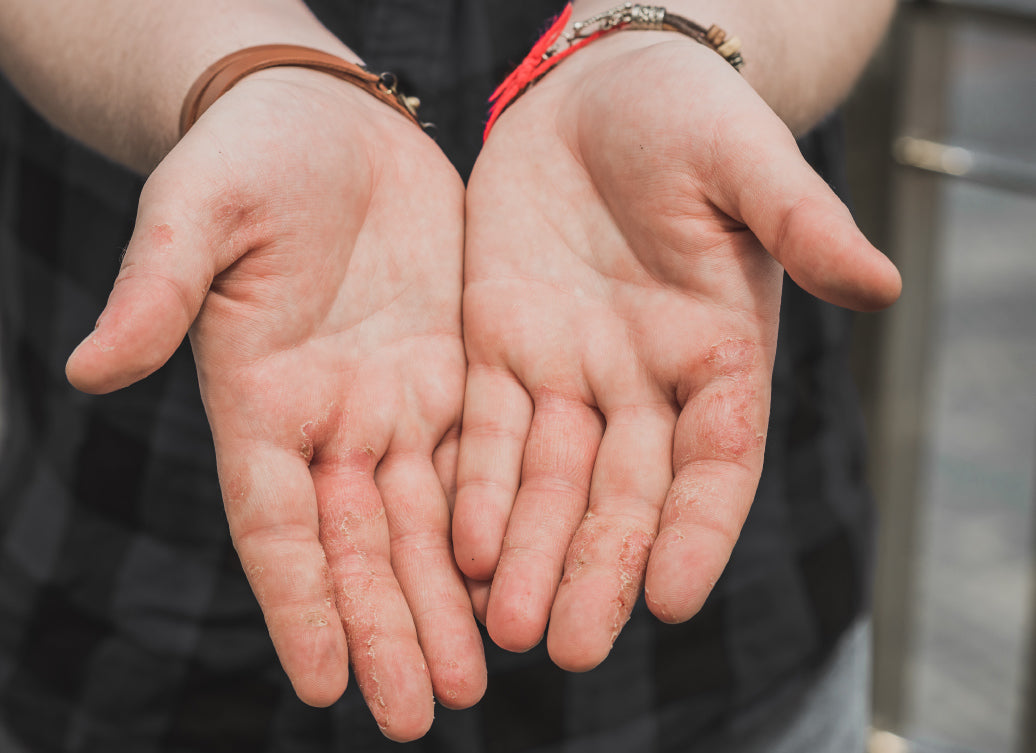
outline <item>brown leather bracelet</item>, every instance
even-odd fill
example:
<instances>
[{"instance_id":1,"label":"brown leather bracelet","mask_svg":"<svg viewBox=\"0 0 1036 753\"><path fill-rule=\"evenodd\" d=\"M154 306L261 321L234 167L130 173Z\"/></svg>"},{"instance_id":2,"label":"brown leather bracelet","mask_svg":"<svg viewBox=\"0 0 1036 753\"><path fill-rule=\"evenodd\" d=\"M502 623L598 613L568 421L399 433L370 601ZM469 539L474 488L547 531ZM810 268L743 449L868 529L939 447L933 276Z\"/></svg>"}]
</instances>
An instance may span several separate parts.
<instances>
[{"instance_id":1,"label":"brown leather bracelet","mask_svg":"<svg viewBox=\"0 0 1036 753\"><path fill-rule=\"evenodd\" d=\"M284 66L302 67L327 73L357 86L399 111L420 127L425 127L417 116L418 100L414 97L408 97L398 91L395 76L390 73L376 74L323 51L295 45L272 44L246 48L225 56L207 68L194 83L186 96L181 110L180 131L181 138L206 110L220 97L247 75L263 69Z\"/></svg>"}]
</instances>

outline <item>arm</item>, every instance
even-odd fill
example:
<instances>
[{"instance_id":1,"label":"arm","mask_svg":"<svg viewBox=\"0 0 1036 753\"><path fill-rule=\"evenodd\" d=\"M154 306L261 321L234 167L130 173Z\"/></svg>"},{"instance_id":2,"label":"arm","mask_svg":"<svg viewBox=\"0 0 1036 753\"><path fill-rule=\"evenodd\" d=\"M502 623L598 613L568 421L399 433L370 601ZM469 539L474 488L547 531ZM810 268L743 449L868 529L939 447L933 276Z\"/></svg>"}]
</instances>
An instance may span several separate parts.
<instances>
[{"instance_id":1,"label":"arm","mask_svg":"<svg viewBox=\"0 0 1036 753\"><path fill-rule=\"evenodd\" d=\"M669 10L705 25L716 24L743 41L747 64L743 70L744 78L797 136L802 134L840 103L849 92L885 32L895 6L895 0L838 1L821 3L802 0L774 3L728 2L721 0L674 0L659 3ZM575 0L574 19L586 18L617 5L606 0Z\"/></svg>"},{"instance_id":2,"label":"arm","mask_svg":"<svg viewBox=\"0 0 1036 753\"><path fill-rule=\"evenodd\" d=\"M360 59L331 34L299 0L268 0L258 3L235 0L184 0L174 3L143 3L128 1L88 3L65 0L43 3L20 0L0 0L0 68L35 109L58 127L104 155L141 172L150 172L177 141L179 108L191 84L208 65L232 51L265 43L292 43L321 49L355 63Z\"/></svg>"},{"instance_id":3,"label":"arm","mask_svg":"<svg viewBox=\"0 0 1036 753\"><path fill-rule=\"evenodd\" d=\"M2 66L28 98L59 126L117 160L151 173L141 195L135 229L106 308L66 366L70 382L88 392L107 392L135 382L161 366L189 332L214 443L230 534L264 614L278 656L303 701L330 705L344 690L350 662L378 725L393 739L410 739L423 734L432 720L433 692L447 707L465 707L480 698L486 680L480 639L450 546L447 489L451 489L465 371L459 313L464 187L445 157L415 125L359 88L317 71L279 67L250 75L213 104L181 141L176 131L182 97L200 71L229 51L256 44L290 41L356 59L297 2L20 2L1 0Z\"/></svg>"},{"instance_id":4,"label":"arm","mask_svg":"<svg viewBox=\"0 0 1036 753\"><path fill-rule=\"evenodd\" d=\"M805 4L675 3L671 10L745 38L746 81L715 52L677 33L620 31L593 42L562 62L501 115L468 182L464 320L469 366L453 531L458 561L468 578L493 584L473 589L494 641L517 651L535 644L548 626L547 648L561 667L584 670L604 659L643 587L649 608L664 621L685 621L697 612L724 568L754 496L762 466L784 268L803 287L828 301L859 309L881 308L897 298L898 272L857 230L847 210L800 156L788 124L803 130L835 103L856 75L880 32L890 7L884 1L863 10L847 2L838 12ZM825 43L856 16L854 43ZM574 21L612 6L596 1L578 3Z\"/></svg>"}]
</instances>

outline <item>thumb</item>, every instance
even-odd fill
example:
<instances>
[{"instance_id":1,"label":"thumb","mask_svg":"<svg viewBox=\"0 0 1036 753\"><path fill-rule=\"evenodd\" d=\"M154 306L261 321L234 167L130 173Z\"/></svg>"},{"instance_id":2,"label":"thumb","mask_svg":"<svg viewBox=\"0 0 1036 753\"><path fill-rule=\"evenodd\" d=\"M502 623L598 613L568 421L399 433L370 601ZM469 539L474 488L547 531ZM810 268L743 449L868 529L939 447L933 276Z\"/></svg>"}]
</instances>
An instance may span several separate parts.
<instances>
[{"instance_id":1,"label":"thumb","mask_svg":"<svg viewBox=\"0 0 1036 753\"><path fill-rule=\"evenodd\" d=\"M803 159L790 133L780 124L776 124L773 132L764 135L759 129L741 144L747 159L736 161L734 169L740 172L729 185L736 186L732 199L739 215L773 257L779 261L794 281L809 293L831 303L860 311L877 310L891 305L899 296L902 285L899 273L894 264L868 241L854 223L851 213L825 182Z\"/></svg>"},{"instance_id":2,"label":"thumb","mask_svg":"<svg viewBox=\"0 0 1036 753\"><path fill-rule=\"evenodd\" d=\"M72 353L66 365L66 375L72 385L85 392L99 394L121 389L147 376L162 366L177 349L198 313L215 273L211 238L207 238L196 223L189 221L190 214L176 202L162 201L163 191L152 184L156 174L142 192L135 228L111 293L94 329Z\"/></svg>"}]
</instances>

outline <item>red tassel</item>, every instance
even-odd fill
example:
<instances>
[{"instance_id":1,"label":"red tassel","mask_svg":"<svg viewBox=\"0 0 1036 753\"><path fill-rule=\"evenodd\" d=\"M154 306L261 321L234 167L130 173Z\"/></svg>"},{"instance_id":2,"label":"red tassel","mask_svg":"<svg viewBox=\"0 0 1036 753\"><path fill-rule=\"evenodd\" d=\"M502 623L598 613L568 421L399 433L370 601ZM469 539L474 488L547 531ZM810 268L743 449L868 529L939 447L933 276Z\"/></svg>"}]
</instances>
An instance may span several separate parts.
<instances>
[{"instance_id":1,"label":"red tassel","mask_svg":"<svg viewBox=\"0 0 1036 753\"><path fill-rule=\"evenodd\" d=\"M620 29L627 24L619 24L598 31L571 44L563 50L544 60L544 55L562 34L573 12L570 2L533 47L529 53L512 73L498 86L489 99L491 105L483 136L483 142L487 139L490 131L498 118L526 89L568 56L607 33Z\"/></svg>"},{"instance_id":2,"label":"red tassel","mask_svg":"<svg viewBox=\"0 0 1036 753\"><path fill-rule=\"evenodd\" d=\"M498 118L525 90L565 58L605 34L619 29L626 24L621 24L598 31L573 43L563 50L544 60L544 55L562 34L574 10L570 2L533 47L529 53L513 72L498 86L489 99L491 105L483 136L483 142L487 139L490 131Z\"/></svg>"},{"instance_id":3,"label":"red tassel","mask_svg":"<svg viewBox=\"0 0 1036 753\"><path fill-rule=\"evenodd\" d=\"M541 73L538 69L546 65L543 57L546 52L562 34L574 10L570 2L535 44L520 64L504 80L496 89L489 98L491 105L489 116L484 132L484 142L490 130L499 116Z\"/></svg>"}]
</instances>

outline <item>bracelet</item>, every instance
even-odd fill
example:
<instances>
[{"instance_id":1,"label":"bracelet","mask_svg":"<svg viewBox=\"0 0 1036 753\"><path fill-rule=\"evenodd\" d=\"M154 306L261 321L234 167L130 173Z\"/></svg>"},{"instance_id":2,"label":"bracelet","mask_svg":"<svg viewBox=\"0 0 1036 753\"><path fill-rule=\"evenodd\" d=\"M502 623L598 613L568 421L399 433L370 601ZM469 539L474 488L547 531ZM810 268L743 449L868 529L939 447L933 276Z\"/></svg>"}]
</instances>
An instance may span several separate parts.
<instances>
[{"instance_id":1,"label":"bracelet","mask_svg":"<svg viewBox=\"0 0 1036 753\"><path fill-rule=\"evenodd\" d=\"M391 73L376 74L323 51L295 45L272 44L246 48L225 56L207 68L194 83L186 96L181 110L180 131L181 138L204 112L220 97L247 75L263 69L284 66L302 67L327 73L357 86L403 114L420 127L429 125L420 121L416 113L420 103L416 97L408 97L398 90L396 77Z\"/></svg>"},{"instance_id":2,"label":"bracelet","mask_svg":"<svg viewBox=\"0 0 1036 753\"><path fill-rule=\"evenodd\" d=\"M574 24L571 30L563 33L573 12L571 2L567 5L521 63L490 96L490 110L483 137L484 141L499 116L523 93L566 57L604 35L619 30L639 30L674 31L687 36L717 52L738 72L745 65L741 52L741 41L736 37L728 37L726 31L715 25L706 28L686 18L667 12L665 7L627 3Z\"/></svg>"}]
</instances>

